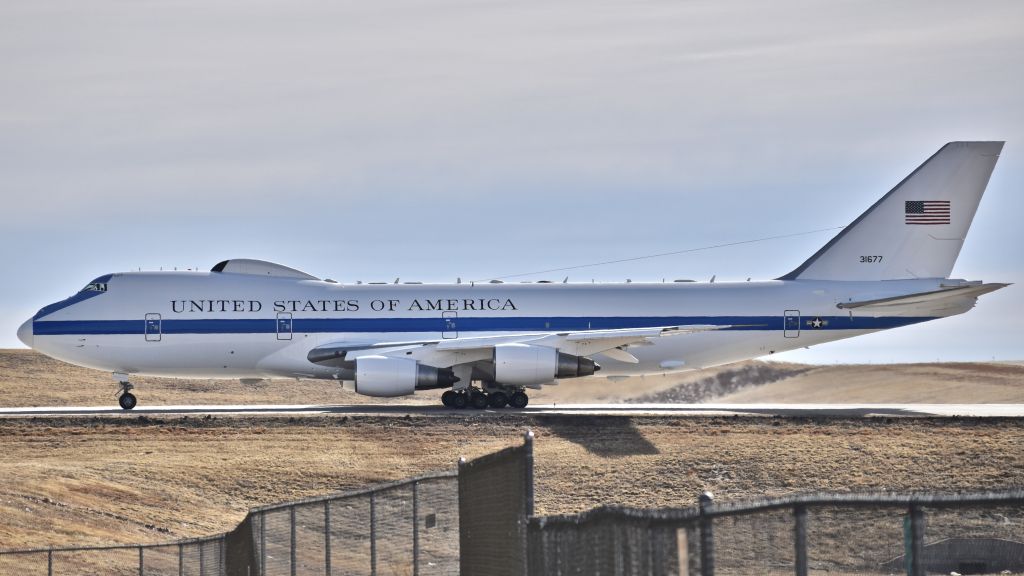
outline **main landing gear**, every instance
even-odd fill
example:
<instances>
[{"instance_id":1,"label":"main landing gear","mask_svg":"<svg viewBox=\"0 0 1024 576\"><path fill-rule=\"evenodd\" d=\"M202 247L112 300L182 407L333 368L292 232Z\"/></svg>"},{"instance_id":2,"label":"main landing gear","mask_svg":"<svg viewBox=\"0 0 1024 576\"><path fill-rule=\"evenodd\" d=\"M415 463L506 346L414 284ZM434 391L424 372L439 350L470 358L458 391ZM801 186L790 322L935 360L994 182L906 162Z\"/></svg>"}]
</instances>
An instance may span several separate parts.
<instances>
[{"instance_id":1,"label":"main landing gear","mask_svg":"<svg viewBox=\"0 0 1024 576\"><path fill-rule=\"evenodd\" d=\"M449 390L443 393L441 399L444 406L457 409L466 408L483 409L487 408L500 409L509 406L516 409L521 409L526 407L529 401L527 394L521 389L514 389L509 393L499 390L488 393L476 388L471 388L465 391L459 391Z\"/></svg>"},{"instance_id":2,"label":"main landing gear","mask_svg":"<svg viewBox=\"0 0 1024 576\"><path fill-rule=\"evenodd\" d=\"M130 382L124 381L119 382L118 401L121 408L125 410L131 410L137 405L137 398L130 392L134 387Z\"/></svg>"}]
</instances>

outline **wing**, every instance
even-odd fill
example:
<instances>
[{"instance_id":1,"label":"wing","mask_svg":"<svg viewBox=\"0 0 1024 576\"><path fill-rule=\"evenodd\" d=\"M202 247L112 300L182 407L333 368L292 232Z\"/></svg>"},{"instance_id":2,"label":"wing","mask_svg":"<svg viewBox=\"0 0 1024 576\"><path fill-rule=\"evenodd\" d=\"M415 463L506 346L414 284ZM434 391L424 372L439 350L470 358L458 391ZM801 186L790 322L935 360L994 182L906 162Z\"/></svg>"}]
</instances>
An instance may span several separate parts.
<instances>
[{"instance_id":1,"label":"wing","mask_svg":"<svg viewBox=\"0 0 1024 576\"><path fill-rule=\"evenodd\" d=\"M650 345L654 339L678 335L726 329L732 325L682 325L656 327L547 333L531 333L507 335L397 342L342 342L325 344L312 349L307 356L311 362L324 365L340 365L366 355L397 356L414 359L429 365L442 368L464 363L490 359L495 346L516 343L555 348L564 353L580 356L603 354L618 360L636 363L637 359L625 350L628 346Z\"/></svg>"}]
</instances>

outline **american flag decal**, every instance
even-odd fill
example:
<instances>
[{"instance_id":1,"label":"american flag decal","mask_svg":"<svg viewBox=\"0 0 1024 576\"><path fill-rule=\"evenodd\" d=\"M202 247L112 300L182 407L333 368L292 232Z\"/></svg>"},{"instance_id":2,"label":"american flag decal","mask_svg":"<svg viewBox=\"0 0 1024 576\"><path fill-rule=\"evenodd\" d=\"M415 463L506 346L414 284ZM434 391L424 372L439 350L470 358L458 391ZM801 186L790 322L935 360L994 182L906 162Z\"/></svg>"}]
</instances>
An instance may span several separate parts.
<instances>
[{"instance_id":1,"label":"american flag decal","mask_svg":"<svg viewBox=\"0 0 1024 576\"><path fill-rule=\"evenodd\" d=\"M908 225L925 225L950 224L951 209L950 205L950 201L928 200L918 200L914 201L905 201L905 223Z\"/></svg>"}]
</instances>

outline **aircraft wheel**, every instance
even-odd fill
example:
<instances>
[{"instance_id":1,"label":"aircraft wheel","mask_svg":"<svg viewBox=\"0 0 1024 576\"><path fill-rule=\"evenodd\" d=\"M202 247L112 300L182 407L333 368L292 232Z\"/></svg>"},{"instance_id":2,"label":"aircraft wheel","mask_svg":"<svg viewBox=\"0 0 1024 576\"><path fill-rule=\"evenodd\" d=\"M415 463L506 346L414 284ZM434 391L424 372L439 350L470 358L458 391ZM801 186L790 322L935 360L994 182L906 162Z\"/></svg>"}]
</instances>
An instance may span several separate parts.
<instances>
[{"instance_id":1,"label":"aircraft wheel","mask_svg":"<svg viewBox=\"0 0 1024 576\"><path fill-rule=\"evenodd\" d=\"M451 407L458 409L464 409L467 405L467 397L465 393L455 392L451 399Z\"/></svg>"},{"instance_id":2,"label":"aircraft wheel","mask_svg":"<svg viewBox=\"0 0 1024 576\"><path fill-rule=\"evenodd\" d=\"M446 407L453 407L454 397L458 394L452 390L448 390L443 393L441 397L442 404Z\"/></svg>"},{"instance_id":3,"label":"aircraft wheel","mask_svg":"<svg viewBox=\"0 0 1024 576\"><path fill-rule=\"evenodd\" d=\"M498 391L490 394L488 399L490 407L496 409L504 408L508 404L509 400L508 395L503 392Z\"/></svg>"},{"instance_id":4,"label":"aircraft wheel","mask_svg":"<svg viewBox=\"0 0 1024 576\"><path fill-rule=\"evenodd\" d=\"M482 392L475 391L471 393L470 392L469 403L473 408L478 409L483 409L488 407L488 396Z\"/></svg>"},{"instance_id":5,"label":"aircraft wheel","mask_svg":"<svg viewBox=\"0 0 1024 576\"><path fill-rule=\"evenodd\" d=\"M129 392L126 392L120 396L118 400L120 407L125 410L130 410L134 408L137 403L137 399L134 395Z\"/></svg>"},{"instance_id":6,"label":"aircraft wheel","mask_svg":"<svg viewBox=\"0 0 1024 576\"><path fill-rule=\"evenodd\" d=\"M518 391L513 393L509 400L509 404L514 408L519 409L525 408L527 405L529 400L527 395L523 391Z\"/></svg>"}]
</instances>

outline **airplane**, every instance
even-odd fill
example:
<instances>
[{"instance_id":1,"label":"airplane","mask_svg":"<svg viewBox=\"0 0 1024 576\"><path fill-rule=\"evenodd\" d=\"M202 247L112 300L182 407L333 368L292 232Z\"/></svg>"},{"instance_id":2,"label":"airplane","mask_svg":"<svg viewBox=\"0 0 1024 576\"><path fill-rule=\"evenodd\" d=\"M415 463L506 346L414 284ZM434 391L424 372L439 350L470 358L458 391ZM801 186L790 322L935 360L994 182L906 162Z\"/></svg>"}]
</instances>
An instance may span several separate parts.
<instances>
[{"instance_id":1,"label":"airplane","mask_svg":"<svg viewBox=\"0 0 1024 576\"><path fill-rule=\"evenodd\" d=\"M45 306L19 328L18 338L31 348L62 361L111 373L119 385L119 406L126 411L137 406L131 378L140 375L237 379L312 378L335 380L363 395L394 398L429 389L446 389L440 400L447 408L524 408L529 403L526 391L566 379L600 374L614 377L694 370L961 314L974 307L978 297L1009 285L949 278L1004 142L949 142L797 268L773 280L752 282L504 283L497 281L448 284L395 283L341 284L274 263L249 259L224 260L208 271L145 271L104 274L65 300Z\"/></svg>"}]
</instances>

